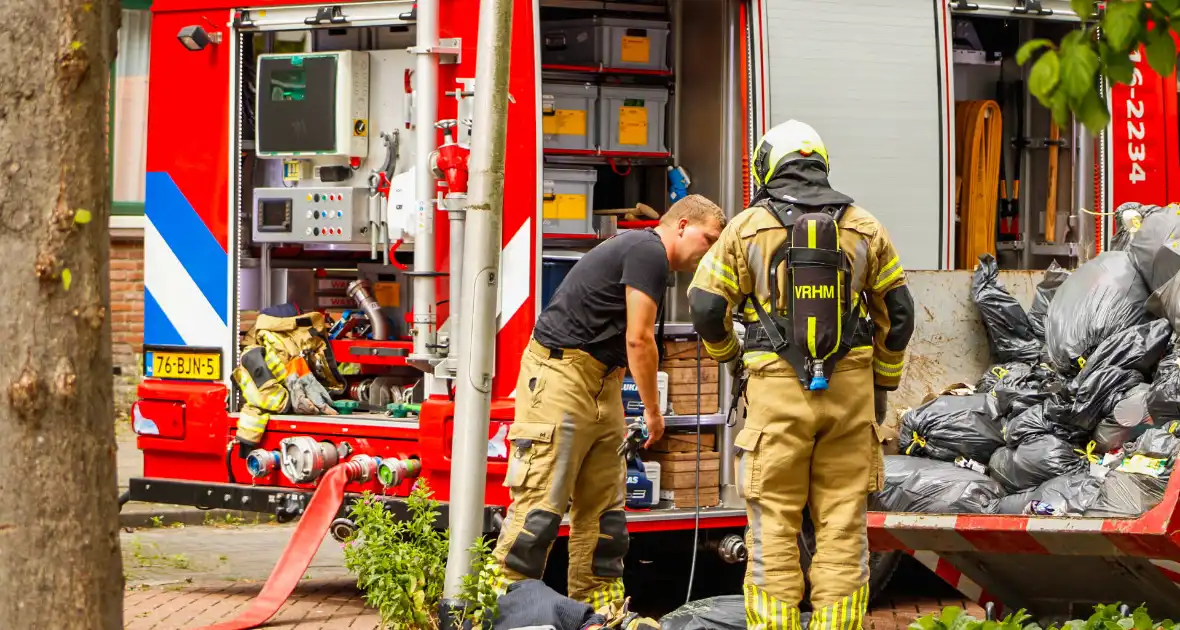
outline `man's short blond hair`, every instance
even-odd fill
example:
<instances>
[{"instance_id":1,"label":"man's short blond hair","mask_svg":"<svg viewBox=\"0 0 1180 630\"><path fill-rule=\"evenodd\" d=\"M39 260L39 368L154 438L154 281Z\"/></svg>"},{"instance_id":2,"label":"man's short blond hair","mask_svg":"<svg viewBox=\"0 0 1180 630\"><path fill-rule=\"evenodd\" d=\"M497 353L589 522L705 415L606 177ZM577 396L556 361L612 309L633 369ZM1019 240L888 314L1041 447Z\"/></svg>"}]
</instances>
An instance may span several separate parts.
<instances>
[{"instance_id":1,"label":"man's short blond hair","mask_svg":"<svg viewBox=\"0 0 1180 630\"><path fill-rule=\"evenodd\" d=\"M724 211L716 204L700 194L692 194L674 203L660 219L660 225L672 225L682 219L687 219L690 224L704 224L712 220L718 221L720 227L724 228L727 222Z\"/></svg>"}]
</instances>

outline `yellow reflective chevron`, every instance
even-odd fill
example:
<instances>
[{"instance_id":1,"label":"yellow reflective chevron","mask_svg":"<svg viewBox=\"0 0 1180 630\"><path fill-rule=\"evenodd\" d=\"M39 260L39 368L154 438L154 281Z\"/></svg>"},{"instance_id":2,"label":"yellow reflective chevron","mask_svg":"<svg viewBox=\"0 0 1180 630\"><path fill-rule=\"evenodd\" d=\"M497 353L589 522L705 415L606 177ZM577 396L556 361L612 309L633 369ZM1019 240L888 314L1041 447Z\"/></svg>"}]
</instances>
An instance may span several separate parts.
<instances>
[{"instance_id":1,"label":"yellow reflective chevron","mask_svg":"<svg viewBox=\"0 0 1180 630\"><path fill-rule=\"evenodd\" d=\"M269 419L269 415L250 405L243 405L237 423L237 437L240 442L252 445L258 445L265 432Z\"/></svg>"},{"instance_id":2,"label":"yellow reflective chevron","mask_svg":"<svg viewBox=\"0 0 1180 630\"><path fill-rule=\"evenodd\" d=\"M867 609L869 586L865 584L849 595L842 598L834 603L816 610L812 614L808 630L862 630Z\"/></svg>"},{"instance_id":3,"label":"yellow reflective chevron","mask_svg":"<svg viewBox=\"0 0 1180 630\"><path fill-rule=\"evenodd\" d=\"M752 368L772 362L779 357L776 353L769 351L751 351L743 354L743 363L746 368Z\"/></svg>"},{"instance_id":4,"label":"yellow reflective chevron","mask_svg":"<svg viewBox=\"0 0 1180 630\"><path fill-rule=\"evenodd\" d=\"M800 612L798 608L774 597L754 584L746 583L743 587L744 602L747 620L747 628L752 629L779 630L801 630Z\"/></svg>"},{"instance_id":5,"label":"yellow reflective chevron","mask_svg":"<svg viewBox=\"0 0 1180 630\"><path fill-rule=\"evenodd\" d=\"M736 275L731 268L718 261L708 252L701 260L700 265L706 269L715 278L727 286L736 291L740 291L737 281Z\"/></svg>"},{"instance_id":6,"label":"yellow reflective chevron","mask_svg":"<svg viewBox=\"0 0 1180 630\"><path fill-rule=\"evenodd\" d=\"M895 256L890 261L881 271L878 275L878 280L874 286L874 290L879 290L891 283L899 276L903 273L903 269L900 264L899 257Z\"/></svg>"},{"instance_id":7,"label":"yellow reflective chevron","mask_svg":"<svg viewBox=\"0 0 1180 630\"><path fill-rule=\"evenodd\" d=\"M592 592L585 602L591 606L593 610L599 611L610 606L617 606L621 605L625 598L625 589L623 579L618 579Z\"/></svg>"}]
</instances>

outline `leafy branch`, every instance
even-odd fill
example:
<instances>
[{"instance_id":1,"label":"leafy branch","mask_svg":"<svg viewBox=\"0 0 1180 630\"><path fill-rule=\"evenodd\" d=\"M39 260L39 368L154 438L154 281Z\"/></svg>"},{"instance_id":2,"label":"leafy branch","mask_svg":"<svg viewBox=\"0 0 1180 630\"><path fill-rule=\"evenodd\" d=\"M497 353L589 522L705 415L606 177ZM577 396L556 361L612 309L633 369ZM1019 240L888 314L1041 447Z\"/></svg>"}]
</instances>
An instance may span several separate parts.
<instances>
[{"instance_id":1,"label":"leafy branch","mask_svg":"<svg viewBox=\"0 0 1180 630\"><path fill-rule=\"evenodd\" d=\"M1177 626L1172 620L1154 621L1144 606L1140 606L1127 614L1122 613L1123 605L1115 604L1094 606L1095 611L1088 619L1067 621L1060 627L1054 624L1046 630L1176 630ZM1009 615L1001 621L980 620L966 614L959 607L947 607L941 613L924 616L910 624L909 630L1042 630L1041 625L1029 621L1033 618L1023 609Z\"/></svg>"},{"instance_id":2,"label":"leafy branch","mask_svg":"<svg viewBox=\"0 0 1180 630\"><path fill-rule=\"evenodd\" d=\"M1055 122L1061 127L1068 123L1071 113L1093 133L1104 129L1110 121L1110 113L1099 91L1099 79L1104 78L1113 83L1137 86L1143 79L1135 68L1142 47L1151 68L1161 76L1168 76L1175 68L1177 51L1172 32L1172 20L1180 20L1180 0L1109 0L1100 16L1095 15L1095 3L1091 0L1071 0L1071 7L1085 22L1081 28L1068 34L1058 44L1046 39L1035 39L1024 44L1017 53L1016 62L1025 65L1036 53L1040 53L1030 71L1029 88L1038 101L1051 111Z\"/></svg>"}]
</instances>

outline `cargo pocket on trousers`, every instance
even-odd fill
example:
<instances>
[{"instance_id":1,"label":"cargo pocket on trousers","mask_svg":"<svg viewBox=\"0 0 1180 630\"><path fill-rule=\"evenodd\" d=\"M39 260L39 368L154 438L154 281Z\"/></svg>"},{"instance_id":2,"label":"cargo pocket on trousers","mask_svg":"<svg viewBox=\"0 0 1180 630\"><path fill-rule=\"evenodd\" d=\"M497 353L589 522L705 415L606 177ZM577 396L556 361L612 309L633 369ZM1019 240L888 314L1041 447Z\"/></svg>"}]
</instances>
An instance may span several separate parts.
<instances>
[{"instance_id":1,"label":"cargo pocket on trousers","mask_svg":"<svg viewBox=\"0 0 1180 630\"><path fill-rule=\"evenodd\" d=\"M534 423L514 422L509 429L507 438L510 445L509 461L503 485L509 488L539 488L544 486L544 477L551 468L546 460L552 452L552 442L555 430L554 425Z\"/></svg>"},{"instance_id":2,"label":"cargo pocket on trousers","mask_svg":"<svg viewBox=\"0 0 1180 630\"><path fill-rule=\"evenodd\" d=\"M870 436L871 440L870 451L870 465L868 491L870 493L878 492L884 489L884 459L882 433L880 427L874 422L870 422L871 428Z\"/></svg>"},{"instance_id":3,"label":"cargo pocket on trousers","mask_svg":"<svg viewBox=\"0 0 1180 630\"><path fill-rule=\"evenodd\" d=\"M758 448L762 433L760 429L743 428L738 434L735 440L736 454L736 467L739 496L743 499L758 499L761 494L761 480L760 455Z\"/></svg>"}]
</instances>

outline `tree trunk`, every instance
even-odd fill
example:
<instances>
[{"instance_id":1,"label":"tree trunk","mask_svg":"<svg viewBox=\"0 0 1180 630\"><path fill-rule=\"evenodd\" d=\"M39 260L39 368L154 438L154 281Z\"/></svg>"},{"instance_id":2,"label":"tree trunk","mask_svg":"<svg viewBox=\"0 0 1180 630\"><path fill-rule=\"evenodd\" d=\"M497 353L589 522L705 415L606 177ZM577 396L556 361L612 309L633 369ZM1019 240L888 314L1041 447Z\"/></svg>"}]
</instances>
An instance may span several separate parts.
<instances>
[{"instance_id":1,"label":"tree trunk","mask_svg":"<svg viewBox=\"0 0 1180 630\"><path fill-rule=\"evenodd\" d=\"M0 170L0 302L5 306L0 323L3 357L0 361L0 627L122 629L122 570L118 537L108 284L110 179L106 152L107 94L119 18L117 0L0 0Z\"/></svg>"}]
</instances>

